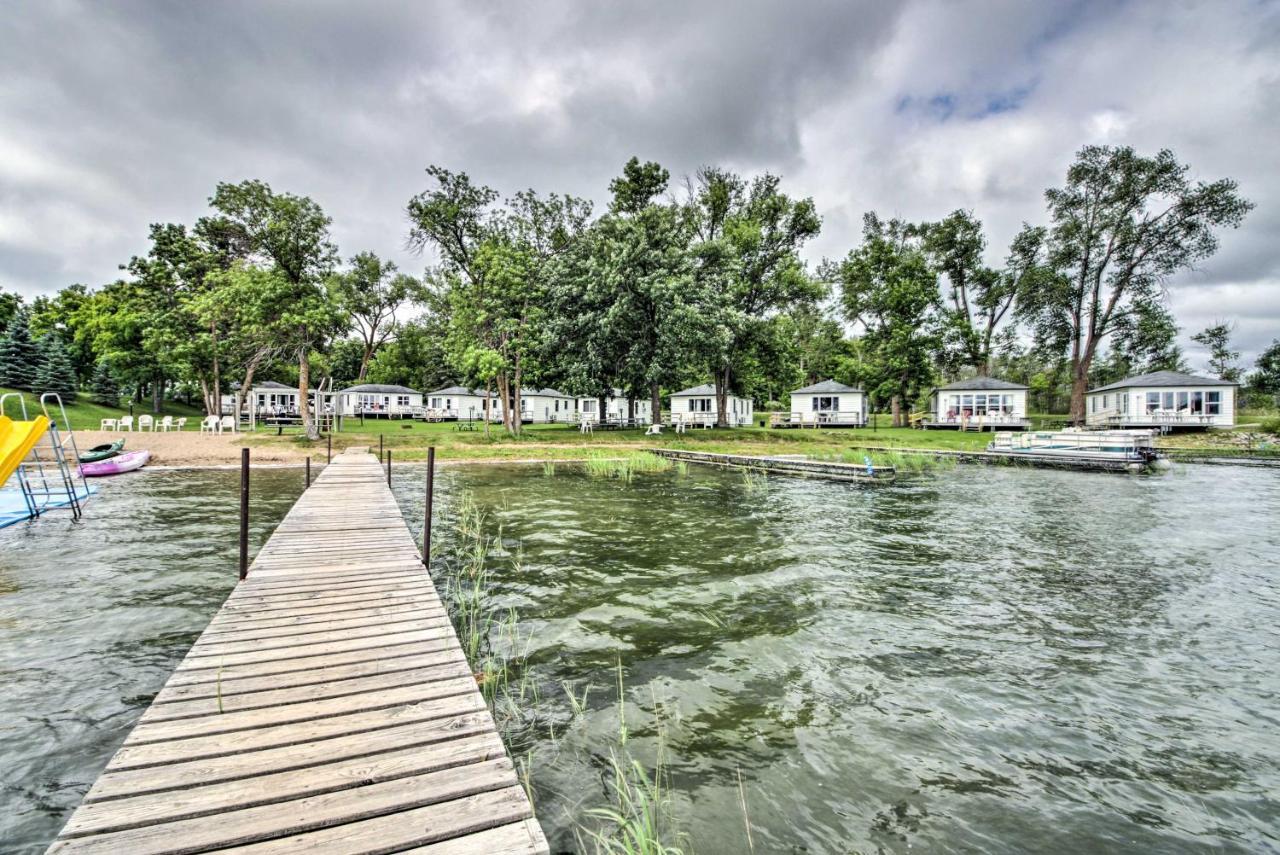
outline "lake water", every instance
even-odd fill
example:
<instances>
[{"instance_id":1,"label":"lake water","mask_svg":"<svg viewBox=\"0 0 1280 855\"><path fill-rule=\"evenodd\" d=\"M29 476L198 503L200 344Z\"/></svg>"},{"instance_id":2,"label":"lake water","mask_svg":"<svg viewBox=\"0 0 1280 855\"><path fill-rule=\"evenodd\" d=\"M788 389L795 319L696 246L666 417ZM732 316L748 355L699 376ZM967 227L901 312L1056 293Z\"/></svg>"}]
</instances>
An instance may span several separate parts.
<instances>
[{"instance_id":1,"label":"lake water","mask_svg":"<svg viewBox=\"0 0 1280 855\"><path fill-rule=\"evenodd\" d=\"M492 563L495 604L518 609L530 687L512 739L518 756L529 755L537 812L555 850L573 850L583 810L605 804L606 760L618 744L620 669L631 755L651 765L661 731L674 814L689 849L699 853L747 852L743 799L756 852L1258 852L1280 847L1280 472L1231 467L1180 467L1167 477L1149 478L966 466L881 487L779 478L752 486L737 472L700 468L621 481L593 479L565 464L549 477L538 467L470 467L440 471L436 574L449 573L458 499L465 489L487 513L486 532L502 544ZM0 759L6 774L0 836L15 851L38 851L47 843L234 582L236 474L156 472L110 483L77 526L58 516L0 533L0 665L4 670ZM255 478L255 539L259 542L300 491L301 472L279 469ZM411 526L421 515L421 469L403 469L395 484ZM564 686L587 698L585 713L575 715Z\"/></svg>"}]
</instances>

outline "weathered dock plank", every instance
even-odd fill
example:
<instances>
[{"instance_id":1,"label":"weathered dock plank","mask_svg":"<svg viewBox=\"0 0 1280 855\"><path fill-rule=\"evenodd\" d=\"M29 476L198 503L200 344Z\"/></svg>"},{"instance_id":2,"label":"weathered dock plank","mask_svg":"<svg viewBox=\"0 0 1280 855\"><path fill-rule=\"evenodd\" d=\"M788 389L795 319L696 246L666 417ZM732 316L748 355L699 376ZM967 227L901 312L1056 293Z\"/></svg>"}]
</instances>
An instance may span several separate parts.
<instances>
[{"instance_id":1,"label":"weathered dock plank","mask_svg":"<svg viewBox=\"0 0 1280 855\"><path fill-rule=\"evenodd\" d=\"M409 851L446 855L489 852L546 853L547 847L435 589L375 458L365 452L337 456L286 516L238 585L141 718L50 848L50 853L190 853L211 851L349 853Z\"/></svg>"}]
</instances>

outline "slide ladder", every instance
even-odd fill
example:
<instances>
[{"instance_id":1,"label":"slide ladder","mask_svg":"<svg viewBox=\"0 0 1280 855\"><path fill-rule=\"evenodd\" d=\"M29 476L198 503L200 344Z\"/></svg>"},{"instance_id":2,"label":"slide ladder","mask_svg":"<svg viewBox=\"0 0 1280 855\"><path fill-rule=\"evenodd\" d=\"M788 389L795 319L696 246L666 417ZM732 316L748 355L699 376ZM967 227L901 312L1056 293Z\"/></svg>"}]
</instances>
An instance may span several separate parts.
<instances>
[{"instance_id":1,"label":"slide ladder","mask_svg":"<svg viewBox=\"0 0 1280 855\"><path fill-rule=\"evenodd\" d=\"M10 439L5 445L8 452L4 460L5 470L0 472L6 481L11 474L16 476L21 501L0 501L0 526L38 516L51 509L69 509L77 521L82 513L82 503L92 493L79 468L79 451L64 407L57 393L45 393L40 400L42 414L28 420L25 397L18 393L10 393L0 397L0 428ZM5 411L9 398L16 398L19 421L12 420Z\"/></svg>"}]
</instances>

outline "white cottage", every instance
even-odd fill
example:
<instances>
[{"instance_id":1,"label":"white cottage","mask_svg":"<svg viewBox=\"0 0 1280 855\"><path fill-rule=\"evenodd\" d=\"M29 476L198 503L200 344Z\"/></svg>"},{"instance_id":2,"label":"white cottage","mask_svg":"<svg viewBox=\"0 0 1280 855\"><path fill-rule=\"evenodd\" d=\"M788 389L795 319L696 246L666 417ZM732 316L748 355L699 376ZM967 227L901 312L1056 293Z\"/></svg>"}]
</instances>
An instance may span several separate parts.
<instances>
[{"instance_id":1,"label":"white cottage","mask_svg":"<svg viewBox=\"0 0 1280 855\"><path fill-rule=\"evenodd\" d=\"M624 391L615 387L605 401L604 421L620 422L629 418L628 404ZM579 396L576 400L579 419L586 419L597 423L601 422L600 403L599 398ZM651 403L648 398L637 398L634 403L634 419L641 424L648 424L652 422Z\"/></svg>"},{"instance_id":2,"label":"white cottage","mask_svg":"<svg viewBox=\"0 0 1280 855\"><path fill-rule=\"evenodd\" d=\"M1158 371L1133 377L1088 391L1086 395L1086 424L1092 426L1125 427L1166 427L1172 430L1202 430L1214 427L1230 427L1234 425L1237 383L1172 371Z\"/></svg>"},{"instance_id":3,"label":"white cottage","mask_svg":"<svg viewBox=\"0 0 1280 855\"><path fill-rule=\"evenodd\" d=\"M260 382L252 386L242 402L241 416L248 419L295 415L298 413L298 388L270 380ZM235 405L235 392L221 396L221 410L224 415L232 415Z\"/></svg>"},{"instance_id":4,"label":"white cottage","mask_svg":"<svg viewBox=\"0 0 1280 855\"><path fill-rule=\"evenodd\" d=\"M361 384L337 392L333 397L336 401L337 413L344 416L360 416L382 418L411 418L422 413L424 409L423 394L414 390L399 385Z\"/></svg>"},{"instance_id":5,"label":"white cottage","mask_svg":"<svg viewBox=\"0 0 1280 855\"><path fill-rule=\"evenodd\" d=\"M954 382L932 390L929 419L922 424L927 429L984 430L1021 430L1029 427L1027 416L1027 386L990 377L975 377Z\"/></svg>"},{"instance_id":6,"label":"white cottage","mask_svg":"<svg viewBox=\"0 0 1280 855\"><path fill-rule=\"evenodd\" d=\"M790 393L790 415L786 419L774 417L773 426L780 427L793 426L856 427L865 425L867 413L865 396L862 388L852 387L830 379L794 390Z\"/></svg>"},{"instance_id":7,"label":"white cottage","mask_svg":"<svg viewBox=\"0 0 1280 855\"><path fill-rule=\"evenodd\" d=\"M425 402L426 410L425 416L428 420L435 421L458 420L463 421L482 420L488 409L488 397L484 389L471 389L461 386L449 386L426 394Z\"/></svg>"},{"instance_id":8,"label":"white cottage","mask_svg":"<svg viewBox=\"0 0 1280 855\"><path fill-rule=\"evenodd\" d=\"M717 398L714 384L704 384L670 394L672 425L679 423L713 426L718 422ZM751 399L730 394L726 396L727 424L734 427L747 426L752 425L753 405Z\"/></svg>"},{"instance_id":9,"label":"white cottage","mask_svg":"<svg viewBox=\"0 0 1280 855\"><path fill-rule=\"evenodd\" d=\"M576 411L576 399L552 388L522 389L521 394L521 418L523 422L542 423L566 423L574 420Z\"/></svg>"}]
</instances>

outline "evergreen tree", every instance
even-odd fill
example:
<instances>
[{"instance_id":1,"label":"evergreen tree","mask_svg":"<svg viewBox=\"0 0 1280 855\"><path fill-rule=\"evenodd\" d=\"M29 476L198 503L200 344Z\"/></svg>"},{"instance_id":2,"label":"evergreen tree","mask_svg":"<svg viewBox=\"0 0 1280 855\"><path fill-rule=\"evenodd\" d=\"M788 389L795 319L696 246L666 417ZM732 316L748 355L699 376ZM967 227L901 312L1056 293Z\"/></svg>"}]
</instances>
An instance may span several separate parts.
<instances>
[{"instance_id":1,"label":"evergreen tree","mask_svg":"<svg viewBox=\"0 0 1280 855\"><path fill-rule=\"evenodd\" d=\"M24 307L19 307L6 329L4 337L0 339L0 387L31 390L40 361L36 345L31 338L29 328L29 311Z\"/></svg>"},{"instance_id":2,"label":"evergreen tree","mask_svg":"<svg viewBox=\"0 0 1280 855\"><path fill-rule=\"evenodd\" d=\"M91 398L93 402L105 406L115 408L120 407L120 391L115 378L105 359L97 363L90 385Z\"/></svg>"},{"instance_id":3,"label":"evergreen tree","mask_svg":"<svg viewBox=\"0 0 1280 855\"><path fill-rule=\"evenodd\" d=\"M52 334L40 339L38 348L41 359L39 367L35 373L33 391L40 393L51 392L57 393L64 403L74 402L77 392L74 368L64 346L57 335Z\"/></svg>"}]
</instances>

